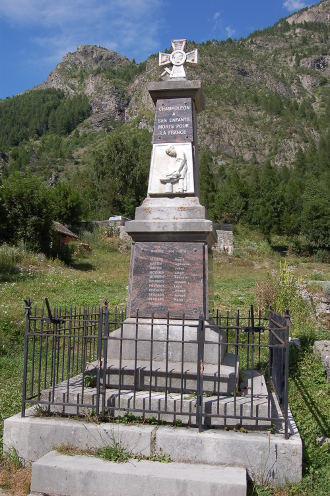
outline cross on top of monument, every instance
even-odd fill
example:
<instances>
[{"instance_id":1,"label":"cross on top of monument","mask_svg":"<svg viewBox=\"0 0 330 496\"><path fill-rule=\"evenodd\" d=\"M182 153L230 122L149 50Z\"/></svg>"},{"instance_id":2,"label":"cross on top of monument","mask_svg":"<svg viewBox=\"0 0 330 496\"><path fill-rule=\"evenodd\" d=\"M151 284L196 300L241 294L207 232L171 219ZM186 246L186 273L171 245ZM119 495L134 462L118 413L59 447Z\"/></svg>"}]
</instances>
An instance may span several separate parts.
<instances>
[{"instance_id":1,"label":"cross on top of monument","mask_svg":"<svg viewBox=\"0 0 330 496\"><path fill-rule=\"evenodd\" d=\"M172 64L172 69L170 70L167 66L162 74L162 76L169 74L171 79L185 79L186 77L184 66L184 63L197 64L198 58L198 53L197 48L187 53L184 50L186 43L186 39L181 39L179 40L172 40L171 44L172 44L173 51L171 54L159 52L159 65L164 66Z\"/></svg>"}]
</instances>

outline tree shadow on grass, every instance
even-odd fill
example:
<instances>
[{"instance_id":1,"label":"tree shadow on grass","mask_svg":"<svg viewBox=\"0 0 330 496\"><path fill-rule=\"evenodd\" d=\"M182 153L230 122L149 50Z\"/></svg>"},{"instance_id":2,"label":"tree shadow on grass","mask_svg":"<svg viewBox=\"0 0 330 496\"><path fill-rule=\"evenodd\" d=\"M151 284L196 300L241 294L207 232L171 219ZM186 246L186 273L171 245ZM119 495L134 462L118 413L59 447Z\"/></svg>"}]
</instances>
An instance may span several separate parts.
<instances>
[{"instance_id":1,"label":"tree shadow on grass","mask_svg":"<svg viewBox=\"0 0 330 496\"><path fill-rule=\"evenodd\" d=\"M297 389L303 399L306 406L310 412L311 416L313 417L319 428L322 434L327 437L330 431L328 419L326 417L320 410L318 406L307 390L299 376L295 376L293 379Z\"/></svg>"},{"instance_id":2,"label":"tree shadow on grass","mask_svg":"<svg viewBox=\"0 0 330 496\"><path fill-rule=\"evenodd\" d=\"M71 268L72 268L76 270L87 272L96 270L94 265L88 262L82 261L74 261L70 263Z\"/></svg>"},{"instance_id":3,"label":"tree shadow on grass","mask_svg":"<svg viewBox=\"0 0 330 496\"><path fill-rule=\"evenodd\" d=\"M17 271L13 271L9 272L0 272L0 284L3 283L21 282L23 281L30 280L34 278L34 274L29 274L29 273L25 271L21 272Z\"/></svg>"},{"instance_id":4,"label":"tree shadow on grass","mask_svg":"<svg viewBox=\"0 0 330 496\"><path fill-rule=\"evenodd\" d=\"M312 353L311 347L315 337L313 336L301 338L301 350L299 351L292 347L290 355L290 376L295 386L297 392L301 397L313 420L317 426L320 434L326 437L329 437L330 427L329 420L324 412L323 413L320 408L314 395L314 398L311 389L312 386L309 386L304 383L304 379L300 375L301 371L299 369L299 357L301 357L303 353ZM312 465L314 461L308 451L309 450L304 450L304 470L306 471L310 465ZM326 381L326 375L324 370L324 381Z\"/></svg>"}]
</instances>

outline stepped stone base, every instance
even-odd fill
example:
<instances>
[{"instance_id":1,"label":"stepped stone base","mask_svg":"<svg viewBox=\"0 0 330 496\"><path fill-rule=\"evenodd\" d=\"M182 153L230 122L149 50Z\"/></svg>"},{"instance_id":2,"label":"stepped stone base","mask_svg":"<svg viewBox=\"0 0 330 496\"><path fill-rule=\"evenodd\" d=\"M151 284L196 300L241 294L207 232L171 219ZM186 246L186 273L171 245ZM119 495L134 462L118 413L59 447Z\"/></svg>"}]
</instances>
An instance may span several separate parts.
<instances>
[{"instance_id":1,"label":"stepped stone base","mask_svg":"<svg viewBox=\"0 0 330 496\"><path fill-rule=\"evenodd\" d=\"M138 360L150 361L150 355L156 361L165 363L167 355L170 363L179 362L197 363L197 336L198 320L186 320L183 324L182 320L171 320L167 323L166 319L154 319L153 324L153 330L151 324L151 319L145 318L138 319L138 335L136 336L136 330L137 322L135 318L127 318L123 323L123 327L111 332L109 336L107 353L108 361L117 360L120 355L121 338L122 340L122 360L135 360L135 353ZM205 337L206 343L204 347L204 363L216 365L223 360L227 348L225 334L216 326L206 322ZM150 349L152 336L153 338L153 344L152 355ZM135 346L136 337L138 338L137 346ZM167 335L169 340L168 344L166 343ZM184 348L181 346L184 339Z\"/></svg>"},{"instance_id":2,"label":"stepped stone base","mask_svg":"<svg viewBox=\"0 0 330 496\"><path fill-rule=\"evenodd\" d=\"M241 466L247 470L250 478L259 483L271 483L279 485L289 482L300 482L302 473L302 443L298 432L292 419L290 421L290 439L285 439L281 433L275 434L269 432L253 432L245 433L210 429L199 433L196 428L170 427L138 424L130 425L114 423L96 423L58 417L34 417L34 408L27 411L27 415L24 419L19 414L5 420L4 425L4 453L15 447L19 456L27 463L35 461L60 445L65 444L82 449L94 449L111 445L115 440L128 450L148 456L157 453L168 454L174 462L196 464Z\"/></svg>"},{"instance_id":3,"label":"stepped stone base","mask_svg":"<svg viewBox=\"0 0 330 496\"><path fill-rule=\"evenodd\" d=\"M31 486L32 494L39 493L51 496L88 496L92 495L113 496L131 496L138 493L147 496L201 496L212 496L216 494L220 496L245 496L247 488L246 477L246 470L239 467L228 467L174 463L167 464L156 462L131 460L127 463L114 463L93 457L81 456L68 456L52 451L33 464Z\"/></svg>"},{"instance_id":4,"label":"stepped stone base","mask_svg":"<svg viewBox=\"0 0 330 496\"><path fill-rule=\"evenodd\" d=\"M279 416L279 410L275 398L268 400L267 388L263 376L254 371L249 371L245 376L243 396L233 396L223 395L205 396L203 400L204 424L208 426L234 426L238 424L242 426L254 427L260 429L270 428L271 422L267 418ZM148 419L154 417L158 420L170 423L180 420L183 424L196 425L196 396L192 394L167 393L159 391L135 391L122 389L119 394L118 389L107 388L105 392L104 404L106 413L115 418L129 411L137 416ZM90 415L90 407L80 405L95 405L97 397L96 388L82 388L83 380L82 374L69 380L69 397L67 393L67 381L61 383L53 388L41 391L41 401L52 401L50 408L51 412L69 415ZM253 402L251 405L251 388L253 378ZM60 403L67 403L67 405L60 405ZM236 417L245 417L240 419Z\"/></svg>"},{"instance_id":5,"label":"stepped stone base","mask_svg":"<svg viewBox=\"0 0 330 496\"><path fill-rule=\"evenodd\" d=\"M170 362L166 365L166 361L152 361L152 368L149 360L139 360L136 364L134 359L121 361L113 358L106 370L106 375L105 386L112 388L117 388L121 383L121 389L130 389L134 386L135 390L148 390L151 383L152 389L160 392L166 389L170 392L178 392L191 393L197 391L197 379L196 362L192 363L186 362L183 365L178 362ZM204 367L203 382L203 388L205 392L211 393L211 392L228 395L233 394L236 386L239 382L239 362L238 357L233 354L226 354L220 366L212 364L206 364ZM97 363L94 362L88 366L90 374L96 375L96 369ZM103 384L103 375L100 380Z\"/></svg>"}]
</instances>

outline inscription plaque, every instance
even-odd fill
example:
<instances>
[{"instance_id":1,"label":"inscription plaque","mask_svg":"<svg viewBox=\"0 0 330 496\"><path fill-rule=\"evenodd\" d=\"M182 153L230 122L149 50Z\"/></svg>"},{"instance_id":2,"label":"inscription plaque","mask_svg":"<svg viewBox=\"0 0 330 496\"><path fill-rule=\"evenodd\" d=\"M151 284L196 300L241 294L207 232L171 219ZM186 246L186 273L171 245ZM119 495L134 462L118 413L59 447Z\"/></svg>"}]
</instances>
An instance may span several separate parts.
<instances>
[{"instance_id":1,"label":"inscription plaque","mask_svg":"<svg viewBox=\"0 0 330 496\"><path fill-rule=\"evenodd\" d=\"M162 143L179 143L192 142L194 141L193 132L193 106L191 98L175 98L173 99L158 99L156 105L156 112L153 139L153 144Z\"/></svg>"},{"instance_id":2,"label":"inscription plaque","mask_svg":"<svg viewBox=\"0 0 330 496\"><path fill-rule=\"evenodd\" d=\"M128 310L129 316L134 317L138 309L140 317L150 317L153 312L156 317L165 317L168 311L171 317L177 317L182 318L183 313L187 319L195 319L204 314L205 303L207 251L204 243L156 242L138 242L133 245L130 269L130 281Z\"/></svg>"}]
</instances>

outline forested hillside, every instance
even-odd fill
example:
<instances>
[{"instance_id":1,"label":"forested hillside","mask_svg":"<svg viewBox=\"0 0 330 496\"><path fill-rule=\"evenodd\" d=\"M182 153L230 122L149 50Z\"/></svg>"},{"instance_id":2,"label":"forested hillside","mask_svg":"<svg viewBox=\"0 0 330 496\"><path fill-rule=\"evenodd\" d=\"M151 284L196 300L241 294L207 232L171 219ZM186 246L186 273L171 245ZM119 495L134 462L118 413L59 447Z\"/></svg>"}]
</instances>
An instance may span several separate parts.
<instances>
[{"instance_id":1,"label":"forested hillside","mask_svg":"<svg viewBox=\"0 0 330 496\"><path fill-rule=\"evenodd\" d=\"M212 40L198 45L190 41L187 48L197 47L199 51L199 65L188 69L188 77L202 79L206 100L206 110L198 117L202 200L213 220L253 225L269 236L273 233L290 236L293 248L299 252L327 250L330 244L329 222L330 154L330 90L329 85L330 65L329 44L330 0L299 12L267 29L253 33L247 39L222 41ZM118 213L133 216L136 205L140 203L146 192L154 114L153 105L147 91L147 82L160 79L156 54L140 65L104 48L93 46L79 46L76 52L68 53L43 84L28 92L0 102L0 172L4 180L0 193L0 207L4 217L10 218L4 192L10 183L6 178L32 174L47 186L51 176L66 185L67 191L77 190L81 197L81 214L86 218L101 218Z\"/></svg>"}]
</instances>

